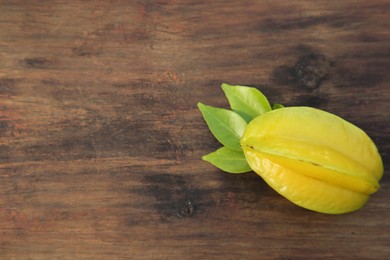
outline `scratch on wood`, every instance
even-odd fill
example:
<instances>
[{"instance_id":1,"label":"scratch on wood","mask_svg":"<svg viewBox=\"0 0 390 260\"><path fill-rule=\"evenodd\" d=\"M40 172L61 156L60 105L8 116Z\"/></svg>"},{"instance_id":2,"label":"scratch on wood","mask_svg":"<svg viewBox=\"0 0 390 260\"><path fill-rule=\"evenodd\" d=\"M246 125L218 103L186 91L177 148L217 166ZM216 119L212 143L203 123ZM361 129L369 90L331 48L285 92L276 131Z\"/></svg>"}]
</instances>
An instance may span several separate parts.
<instances>
[{"instance_id":1,"label":"scratch on wood","mask_svg":"<svg viewBox=\"0 0 390 260\"><path fill-rule=\"evenodd\" d=\"M23 61L23 63L27 66L25 67L31 68L46 69L50 67L54 64L53 60L43 57L34 57L30 58L25 58Z\"/></svg>"}]
</instances>

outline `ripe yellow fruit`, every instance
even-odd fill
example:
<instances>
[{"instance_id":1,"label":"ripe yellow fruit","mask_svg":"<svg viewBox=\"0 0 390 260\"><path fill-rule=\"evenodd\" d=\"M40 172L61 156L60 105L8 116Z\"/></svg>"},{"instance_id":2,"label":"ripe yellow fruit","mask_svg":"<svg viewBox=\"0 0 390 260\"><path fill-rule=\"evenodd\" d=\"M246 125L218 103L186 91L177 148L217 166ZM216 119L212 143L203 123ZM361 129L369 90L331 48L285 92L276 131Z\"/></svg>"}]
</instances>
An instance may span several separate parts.
<instances>
[{"instance_id":1,"label":"ripe yellow fruit","mask_svg":"<svg viewBox=\"0 0 390 260\"><path fill-rule=\"evenodd\" d=\"M379 189L379 181L383 174L383 163L376 146L366 133L354 125L335 115L318 109L307 107L288 107L271 111L258 116L249 123L241 139L241 146L248 162L252 169L258 174L274 189L280 194L292 202L300 206L314 211L331 214L338 214L350 212L361 208L366 202L370 195Z\"/></svg>"}]
</instances>

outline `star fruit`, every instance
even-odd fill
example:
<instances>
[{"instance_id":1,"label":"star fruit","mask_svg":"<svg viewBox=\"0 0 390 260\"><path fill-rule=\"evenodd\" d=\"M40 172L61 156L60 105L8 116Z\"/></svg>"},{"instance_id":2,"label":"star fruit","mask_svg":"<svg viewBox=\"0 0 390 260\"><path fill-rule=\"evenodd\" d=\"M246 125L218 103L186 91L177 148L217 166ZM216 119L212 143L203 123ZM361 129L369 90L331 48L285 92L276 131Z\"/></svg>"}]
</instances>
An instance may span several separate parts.
<instances>
[{"instance_id":1,"label":"star fruit","mask_svg":"<svg viewBox=\"0 0 390 260\"><path fill-rule=\"evenodd\" d=\"M232 173L243 173L253 170L271 187L278 193L296 205L313 211L330 214L340 214L355 211L364 206L370 195L376 192L379 188L379 182L383 174L383 165L381 157L375 144L365 132L356 126L333 114L312 107L287 107L277 104L271 107L266 97L256 88L223 84L222 88L230 104L232 110L213 107L199 103L198 106L207 124L214 135L223 146L202 158L224 171Z\"/></svg>"}]
</instances>

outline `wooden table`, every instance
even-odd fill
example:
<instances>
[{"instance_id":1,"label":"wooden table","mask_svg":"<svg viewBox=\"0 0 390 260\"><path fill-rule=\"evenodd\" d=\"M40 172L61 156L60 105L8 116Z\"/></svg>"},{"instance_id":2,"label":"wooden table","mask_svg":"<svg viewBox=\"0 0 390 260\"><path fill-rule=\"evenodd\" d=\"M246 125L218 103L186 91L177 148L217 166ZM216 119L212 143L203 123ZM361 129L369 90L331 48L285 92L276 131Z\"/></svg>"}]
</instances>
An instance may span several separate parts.
<instances>
[{"instance_id":1,"label":"wooden table","mask_svg":"<svg viewBox=\"0 0 390 260\"><path fill-rule=\"evenodd\" d=\"M0 259L302 259L306 258L363 259L384 259L390 255L390 180L389 176L390 128L390 36L389 1L286 1L186 1L180 0L142 1L44 1L0 0ZM335 113L354 123L366 131L378 145L386 168L380 189L360 211L343 215L325 215L299 208L280 196L253 172L240 175L223 173L202 160L201 156L216 149L219 145L210 133L196 106L199 101L215 106L228 107L220 87L221 82L254 86L268 96L271 101L288 105L309 105Z\"/></svg>"}]
</instances>

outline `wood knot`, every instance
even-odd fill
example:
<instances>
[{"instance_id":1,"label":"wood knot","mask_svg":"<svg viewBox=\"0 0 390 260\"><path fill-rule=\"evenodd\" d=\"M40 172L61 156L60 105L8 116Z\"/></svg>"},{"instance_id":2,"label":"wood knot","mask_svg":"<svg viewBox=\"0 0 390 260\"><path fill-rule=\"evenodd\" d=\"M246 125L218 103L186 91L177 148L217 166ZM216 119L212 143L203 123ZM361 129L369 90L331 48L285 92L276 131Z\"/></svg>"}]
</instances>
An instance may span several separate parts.
<instances>
[{"instance_id":1,"label":"wood knot","mask_svg":"<svg viewBox=\"0 0 390 260\"><path fill-rule=\"evenodd\" d=\"M185 200L183 204L179 208L177 212L177 216L182 218L183 217L189 217L193 215L194 213L194 207L193 202L189 200Z\"/></svg>"},{"instance_id":2,"label":"wood knot","mask_svg":"<svg viewBox=\"0 0 390 260\"><path fill-rule=\"evenodd\" d=\"M301 56L297 62L294 67L294 72L296 80L299 85L308 89L315 89L319 87L322 82L328 75L330 64L326 57L322 54L314 53L308 54L310 55Z\"/></svg>"},{"instance_id":3,"label":"wood knot","mask_svg":"<svg viewBox=\"0 0 390 260\"><path fill-rule=\"evenodd\" d=\"M331 63L327 57L321 53L312 49L308 47L300 47L299 50L300 54L295 64L291 65L282 65L274 69L273 74L273 79L276 83L284 85L291 85L300 87L304 88L308 90L314 90L320 87L321 83L328 77L331 65Z\"/></svg>"}]
</instances>

